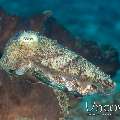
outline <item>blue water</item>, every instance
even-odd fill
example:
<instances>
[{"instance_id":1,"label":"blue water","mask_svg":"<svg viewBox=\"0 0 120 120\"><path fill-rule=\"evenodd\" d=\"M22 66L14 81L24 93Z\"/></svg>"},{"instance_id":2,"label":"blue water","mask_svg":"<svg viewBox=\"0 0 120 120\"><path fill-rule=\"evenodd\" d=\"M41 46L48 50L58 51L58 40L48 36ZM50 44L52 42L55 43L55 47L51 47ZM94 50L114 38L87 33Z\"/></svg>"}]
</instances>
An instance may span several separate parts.
<instances>
[{"instance_id":1,"label":"blue water","mask_svg":"<svg viewBox=\"0 0 120 120\"><path fill-rule=\"evenodd\" d=\"M10 13L15 14L22 16L29 16L35 14L37 14L42 11L47 10L51 10L53 13L54 17L56 17L60 23L61 23L75 35L81 37L79 38L94 40L99 42L97 43L108 43L114 45L114 47L118 49L119 53L120 51L119 49L120 45L120 33L119 35L120 27L120 9L119 11L120 0L0 0L0 5L6 10Z\"/></svg>"},{"instance_id":2,"label":"blue water","mask_svg":"<svg viewBox=\"0 0 120 120\"><path fill-rule=\"evenodd\" d=\"M53 12L53 16L70 31L74 35L81 38L81 39L85 39L97 41L98 44L110 44L116 48L119 52L120 53L120 7L120 0L0 0L0 6L10 13L11 14L15 14L24 17L28 17L34 14L37 14L44 11L45 10L50 10ZM116 80L114 81L118 81L117 84L116 91L114 92L119 92L120 90L120 71L118 71L118 73L114 79ZM89 99L93 100L94 97L88 97Z\"/></svg>"}]
</instances>

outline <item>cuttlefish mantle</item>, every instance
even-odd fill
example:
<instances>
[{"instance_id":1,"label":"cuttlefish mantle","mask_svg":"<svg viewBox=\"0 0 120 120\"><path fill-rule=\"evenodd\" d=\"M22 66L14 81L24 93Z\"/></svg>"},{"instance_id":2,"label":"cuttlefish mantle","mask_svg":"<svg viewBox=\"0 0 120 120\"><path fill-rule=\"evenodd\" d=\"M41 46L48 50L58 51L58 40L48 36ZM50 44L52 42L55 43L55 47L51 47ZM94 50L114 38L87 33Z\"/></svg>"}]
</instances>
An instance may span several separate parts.
<instances>
[{"instance_id":1,"label":"cuttlefish mantle","mask_svg":"<svg viewBox=\"0 0 120 120\"><path fill-rule=\"evenodd\" d=\"M107 89L111 89L115 86L109 75L105 74L99 67L97 67L90 62L86 60L86 59L65 47L57 43L57 41L51 39L44 36L42 36L38 33L33 31L23 31L25 32L20 32L18 36L13 36L9 41L4 51L4 54L0 60L0 64L3 69L7 72L11 74L11 73L19 76L28 73L30 73L43 83L46 84L54 89L58 89L63 91L74 92L84 95L102 91L104 92Z\"/></svg>"}]
</instances>

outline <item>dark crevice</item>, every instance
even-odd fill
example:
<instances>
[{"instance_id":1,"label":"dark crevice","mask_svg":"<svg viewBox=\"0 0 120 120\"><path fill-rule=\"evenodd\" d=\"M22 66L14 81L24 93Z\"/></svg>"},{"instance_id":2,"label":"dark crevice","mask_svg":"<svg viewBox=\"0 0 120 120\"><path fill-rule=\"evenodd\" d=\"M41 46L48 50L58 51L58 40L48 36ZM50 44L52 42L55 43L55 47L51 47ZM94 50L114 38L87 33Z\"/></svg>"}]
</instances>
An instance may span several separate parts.
<instances>
[{"instance_id":1,"label":"dark crevice","mask_svg":"<svg viewBox=\"0 0 120 120\"><path fill-rule=\"evenodd\" d=\"M2 58L3 52L0 51L0 60Z\"/></svg>"}]
</instances>

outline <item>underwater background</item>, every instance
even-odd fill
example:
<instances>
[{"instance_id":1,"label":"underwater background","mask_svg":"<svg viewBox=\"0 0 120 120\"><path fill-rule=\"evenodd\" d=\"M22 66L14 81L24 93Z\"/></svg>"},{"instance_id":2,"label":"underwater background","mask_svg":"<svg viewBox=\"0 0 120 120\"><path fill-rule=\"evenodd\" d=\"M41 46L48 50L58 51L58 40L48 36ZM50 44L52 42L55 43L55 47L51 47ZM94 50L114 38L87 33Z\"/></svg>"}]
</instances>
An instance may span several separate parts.
<instances>
[{"instance_id":1,"label":"underwater background","mask_svg":"<svg viewBox=\"0 0 120 120\"><path fill-rule=\"evenodd\" d=\"M0 0L0 6L5 9L8 13L17 15L25 17L27 17L31 16L35 14L39 14L42 11L46 10L50 10L53 12L53 16L58 19L59 22L61 23L75 35L85 39L89 39L98 41L98 43L108 43L114 45L114 47L118 49L119 53L120 52L119 47L120 47L119 43L120 33L119 35L120 27L120 19L119 0L102 0L104 1L98 0L51 0L53 1L47 0L19 0L21 1L15 0Z\"/></svg>"},{"instance_id":2,"label":"underwater background","mask_svg":"<svg viewBox=\"0 0 120 120\"><path fill-rule=\"evenodd\" d=\"M52 11L52 15L57 19L57 21L73 34L76 38L79 38L83 40L90 40L95 41L100 45L105 44L109 44L113 47L117 49L120 58L120 0L0 0L0 7L4 9L8 14L20 16L24 18L28 18L34 15L37 15L44 11L48 10ZM114 95L118 95L118 103L120 103L120 97L118 94L120 93L120 70L119 68L116 74L113 78L113 79L116 83L116 87L112 95L106 97L106 96L93 95L85 97L83 101L80 101L80 105L76 107L75 111L78 111L78 114L75 114L72 119L75 120L83 120L88 118L84 117L82 118L79 114L79 107L83 107L83 110L86 103L84 102L89 101L90 104L92 100L93 102L94 100L103 101L103 103L107 103L113 101ZM106 115L104 119L103 116L100 116L93 119L94 118L89 118L88 119L89 120L97 120L106 119ZM109 119L118 120L120 119L120 116L115 115L118 117L114 118L110 117L109 118ZM85 114L82 111L81 114Z\"/></svg>"}]
</instances>

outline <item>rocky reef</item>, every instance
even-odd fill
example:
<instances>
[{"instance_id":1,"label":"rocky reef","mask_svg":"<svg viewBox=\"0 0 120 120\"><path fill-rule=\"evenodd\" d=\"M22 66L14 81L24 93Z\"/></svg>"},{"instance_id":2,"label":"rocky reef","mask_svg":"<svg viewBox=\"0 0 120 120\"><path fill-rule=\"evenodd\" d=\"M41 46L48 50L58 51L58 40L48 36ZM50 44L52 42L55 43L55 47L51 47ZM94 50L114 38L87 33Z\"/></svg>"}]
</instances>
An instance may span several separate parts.
<instances>
[{"instance_id":1,"label":"rocky reef","mask_svg":"<svg viewBox=\"0 0 120 120\"><path fill-rule=\"evenodd\" d=\"M6 13L2 10L0 10L0 44L0 52L1 56L3 55L3 51L6 44L10 37L12 37L14 34L24 30L30 30L34 31L39 32L43 35L56 40L61 44L71 49L87 59L88 60L97 65L106 73L112 75L110 76L114 76L120 67L120 64L117 50L108 45L100 46L96 43L91 41L86 40L82 40L79 38L74 37L72 34L56 21L56 20L52 15L50 11L46 11L37 16L34 16L28 19L21 18L17 16L11 16ZM41 84L36 84L37 80L33 77L29 75L24 76L19 78L17 77L11 79L11 76L8 76L6 72L2 70L0 72L0 120L27 120L57 120L61 117L60 110L61 109L58 102L58 99L52 89L45 86ZM79 116L82 117L77 119L87 119L87 113L81 110L79 112L74 111L70 114L75 116ZM111 100L117 103L119 102L118 98L116 101L116 98L120 95L116 95L114 96L118 96ZM70 98L71 104L74 104L73 99L76 101L78 100L76 98ZM114 118L111 115L110 119ZM115 117L114 112L112 115ZM100 119L102 119L100 115ZM36 83L34 84L31 83Z\"/></svg>"}]
</instances>

